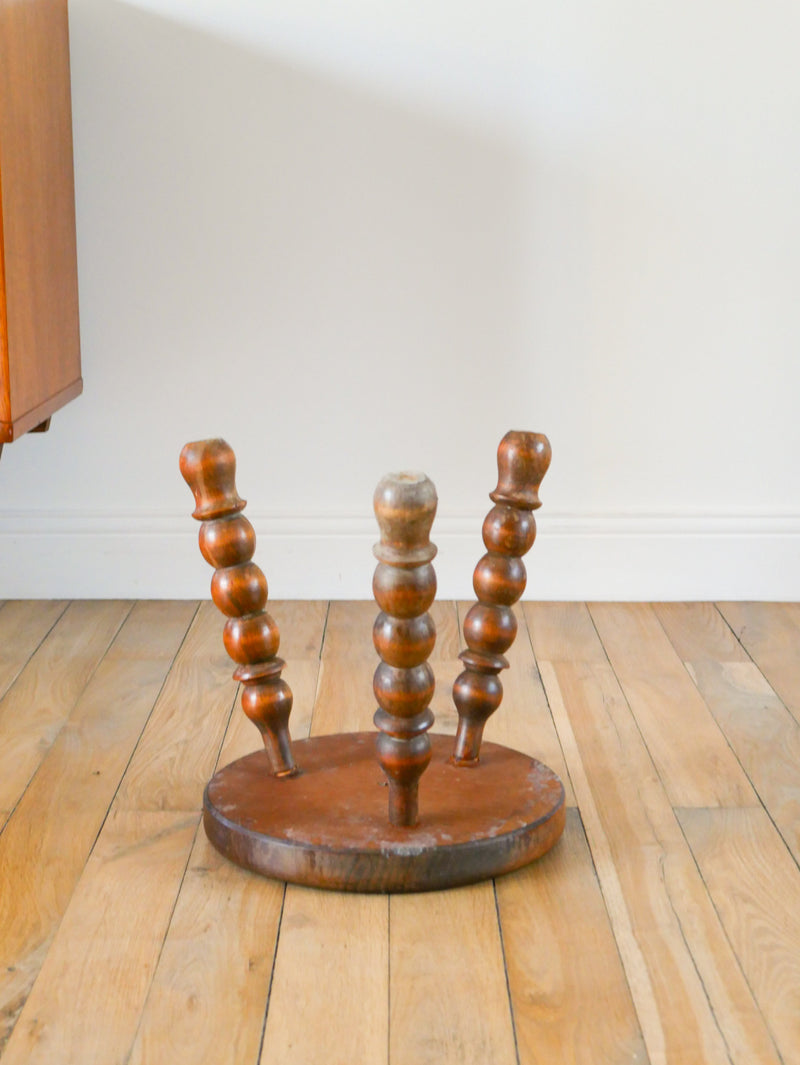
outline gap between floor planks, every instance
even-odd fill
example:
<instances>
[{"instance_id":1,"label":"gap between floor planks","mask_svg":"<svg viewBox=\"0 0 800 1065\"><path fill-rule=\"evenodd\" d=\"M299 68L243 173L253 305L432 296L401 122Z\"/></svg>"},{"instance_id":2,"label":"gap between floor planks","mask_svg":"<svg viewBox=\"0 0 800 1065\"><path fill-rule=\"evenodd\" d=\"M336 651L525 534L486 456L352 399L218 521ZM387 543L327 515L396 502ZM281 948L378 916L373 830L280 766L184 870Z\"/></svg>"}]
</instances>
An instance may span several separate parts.
<instances>
[{"instance_id":1,"label":"gap between floor planks","mask_svg":"<svg viewBox=\"0 0 800 1065\"><path fill-rule=\"evenodd\" d=\"M798 620L797 609L760 604L524 605L502 707L486 735L538 755L562 775L571 804L577 795L584 818L572 811L562 845L540 863L496 882L429 896L367 897L280 886L244 873L220 860L197 830L200 793L214 766L255 747L254 730L233 705L234 689L220 642L221 620L211 608L172 604L171 637L155 634L152 604L3 604L0 611L5 653L0 666L0 714L22 756L5 809L11 815L0 843L0 905L0 944L4 945L0 1008L9 1041L2 1061L368 1061L415 1062L793 1061L799 1047L797 760ZM272 604L282 630L287 679L296 687L295 734L371 727L371 604ZM439 603L436 707L442 732L455 727L447 691L458 670L461 605ZM757 868L765 857L780 874L780 899ZM20 712L41 699L49 704L20 728ZM779 652L770 640L772 609ZM37 679L37 657L48 677Z\"/></svg>"}]
</instances>

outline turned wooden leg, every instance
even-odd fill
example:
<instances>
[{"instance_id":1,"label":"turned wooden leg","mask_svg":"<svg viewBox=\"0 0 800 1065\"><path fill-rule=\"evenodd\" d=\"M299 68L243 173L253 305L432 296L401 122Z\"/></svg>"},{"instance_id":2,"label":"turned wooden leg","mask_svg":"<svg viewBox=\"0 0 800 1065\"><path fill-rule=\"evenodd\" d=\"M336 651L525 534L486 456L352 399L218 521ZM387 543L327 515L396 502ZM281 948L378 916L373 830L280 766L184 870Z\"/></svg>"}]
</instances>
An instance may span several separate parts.
<instances>
[{"instance_id":1,"label":"turned wooden leg","mask_svg":"<svg viewBox=\"0 0 800 1065\"><path fill-rule=\"evenodd\" d=\"M454 683L453 696L459 719L452 762L457 765L477 765L485 723L501 703L503 691L498 673L509 665L504 655L514 641L518 625L511 606L521 597L526 585L526 572L522 557L533 545L536 533L533 511L541 506L537 491L550 463L551 451L547 438L542 434L512 431L505 435L498 448L498 486L490 496L495 505L483 523L483 538L487 551L474 570L473 585L478 601L469 611L464 622L464 634L468 649L459 656L466 667Z\"/></svg>"},{"instance_id":2,"label":"turned wooden leg","mask_svg":"<svg viewBox=\"0 0 800 1065\"><path fill-rule=\"evenodd\" d=\"M431 743L426 733L435 719L429 707L435 684L433 672L427 660L435 644L435 624L427 612L436 594L436 576L431 562L437 550L428 540L438 501L433 483L422 474L393 474L382 479L375 492L374 507L382 538L374 550L379 561L373 580L373 592L381 610L374 624L373 643L382 660L375 672L373 686L379 707L373 720L380 733L377 739L378 760L389 781L389 820L395 826L412 826L418 823L418 781L431 760Z\"/></svg>"},{"instance_id":3,"label":"turned wooden leg","mask_svg":"<svg viewBox=\"0 0 800 1065\"><path fill-rule=\"evenodd\" d=\"M183 448L180 458L181 473L194 494L196 505L193 517L202 522L199 535L200 551L215 570L211 585L212 599L227 619L223 634L224 644L231 658L238 664L233 679L243 682L242 708L259 729L274 773L280 776L291 776L297 772L291 749L288 721L292 705L292 693L280 674L285 664L277 655L280 640L278 626L265 609L268 596L267 583L263 573L252 561L256 544L255 531L242 512L246 504L238 495L235 485L235 454L225 441L216 439L190 443Z\"/></svg>"}]
</instances>

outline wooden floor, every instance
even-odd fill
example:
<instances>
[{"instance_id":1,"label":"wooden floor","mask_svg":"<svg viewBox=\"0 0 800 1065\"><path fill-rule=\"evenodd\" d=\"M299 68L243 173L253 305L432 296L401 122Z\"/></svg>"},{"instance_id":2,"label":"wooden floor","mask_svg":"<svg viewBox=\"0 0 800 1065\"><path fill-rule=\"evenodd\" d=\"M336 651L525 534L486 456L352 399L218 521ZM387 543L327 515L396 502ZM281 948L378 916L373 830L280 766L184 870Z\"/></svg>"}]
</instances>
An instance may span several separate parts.
<instances>
[{"instance_id":1,"label":"wooden floor","mask_svg":"<svg viewBox=\"0 0 800 1065\"><path fill-rule=\"evenodd\" d=\"M750 604L634 605L528 604L518 609L520 629L505 679L506 699L486 735L540 757L563 777L570 807L565 835L550 855L523 871L473 887L418 896L361 896L286 887L231 867L208 846L198 819L202 788L216 766L258 746L258 734L234 705L236 692L221 641L222 619L208 603L8 602L0 606L0 1040L3 1065L133 1063L353 1065L640 1063L769 1065L800 1060L800 605ZM297 736L372 727L372 603L272 603L295 700L293 731ZM454 731L448 690L458 670L460 604L436 605L437 731Z\"/></svg>"}]
</instances>

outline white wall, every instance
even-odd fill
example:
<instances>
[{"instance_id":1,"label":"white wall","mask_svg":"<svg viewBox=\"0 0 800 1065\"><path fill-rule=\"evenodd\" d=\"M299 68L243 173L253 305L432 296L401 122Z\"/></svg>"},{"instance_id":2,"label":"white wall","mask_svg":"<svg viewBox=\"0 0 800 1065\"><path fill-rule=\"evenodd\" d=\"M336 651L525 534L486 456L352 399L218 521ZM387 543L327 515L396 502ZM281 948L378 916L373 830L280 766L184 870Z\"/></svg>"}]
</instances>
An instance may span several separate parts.
<instances>
[{"instance_id":1,"label":"white wall","mask_svg":"<svg viewBox=\"0 0 800 1065\"><path fill-rule=\"evenodd\" d=\"M373 486L387 469L423 467L439 489L440 593L469 596L498 440L509 427L548 432L554 452L529 571L529 597L800 598L800 493L797 401L800 390L799 6L774 0L643 3L639 0L413 0L138 0L72 0L70 5L84 395L54 418L51 432L8 445L0 463L0 596L206 596L209 574L196 549L190 494L177 473L177 454L185 440L222 434L239 453L239 485L259 534L259 559L275 596L370 596Z\"/></svg>"}]
</instances>

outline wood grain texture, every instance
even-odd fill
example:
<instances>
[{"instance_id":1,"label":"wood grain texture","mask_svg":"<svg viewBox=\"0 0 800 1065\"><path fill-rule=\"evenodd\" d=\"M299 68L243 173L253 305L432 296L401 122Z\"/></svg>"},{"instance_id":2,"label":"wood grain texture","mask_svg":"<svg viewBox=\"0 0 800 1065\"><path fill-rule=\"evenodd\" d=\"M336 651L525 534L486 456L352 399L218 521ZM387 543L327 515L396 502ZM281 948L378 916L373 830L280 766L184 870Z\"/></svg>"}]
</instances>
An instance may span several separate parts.
<instances>
[{"instance_id":1,"label":"wood grain texture","mask_svg":"<svg viewBox=\"0 0 800 1065\"><path fill-rule=\"evenodd\" d=\"M173 1065L232 1065L257 1061L284 892L283 885L242 871L219 855L199 830L128 1062L132 1065L169 1061Z\"/></svg>"},{"instance_id":2,"label":"wood grain texture","mask_svg":"<svg viewBox=\"0 0 800 1065\"><path fill-rule=\"evenodd\" d=\"M684 656L687 670L723 732L760 798L796 859L800 861L800 727L740 643L717 609L709 604L676 604L660 604L654 609L677 651Z\"/></svg>"},{"instance_id":3,"label":"wood grain texture","mask_svg":"<svg viewBox=\"0 0 800 1065\"><path fill-rule=\"evenodd\" d=\"M236 686L230 676L230 665L220 637L222 622L214 606L206 602L199 609L143 733L120 787L116 801L121 810L181 810L195 812L201 808L203 790L217 759L236 695Z\"/></svg>"},{"instance_id":4,"label":"wood grain texture","mask_svg":"<svg viewBox=\"0 0 800 1065\"><path fill-rule=\"evenodd\" d=\"M571 776L651 1061L660 1062L778 1062L777 1054L710 901L652 761L614 675L606 663L539 663L571 772Z\"/></svg>"},{"instance_id":5,"label":"wood grain texture","mask_svg":"<svg viewBox=\"0 0 800 1065\"><path fill-rule=\"evenodd\" d=\"M714 604L708 603L674 603L654 603L653 608L678 655L683 661L696 661L702 658L716 661L721 663L750 661L750 657Z\"/></svg>"},{"instance_id":6,"label":"wood grain texture","mask_svg":"<svg viewBox=\"0 0 800 1065\"><path fill-rule=\"evenodd\" d=\"M567 766L535 659L523 604L517 604L514 608L517 617L518 629L517 639L507 653L510 668L501 675L505 695L499 709L488 721L485 732L486 739L521 751L543 762L559 776L564 786L567 805L576 805Z\"/></svg>"},{"instance_id":7,"label":"wood grain texture","mask_svg":"<svg viewBox=\"0 0 800 1065\"><path fill-rule=\"evenodd\" d=\"M680 820L732 944L785 1063L800 1062L800 870L789 854L766 813L760 809L733 810L684 810L679 812Z\"/></svg>"},{"instance_id":8,"label":"wood grain texture","mask_svg":"<svg viewBox=\"0 0 800 1065\"><path fill-rule=\"evenodd\" d=\"M121 977L128 998L115 1023L103 1016L105 1001L98 975L85 980L86 996L79 1011L67 1016L59 1009L52 1043L46 1043L55 1060L100 1060L125 1060L135 1034L199 822L199 794L194 809L182 810L181 805L188 806L198 770L202 776L204 758L212 768L230 715L234 687L225 661L225 694L219 681L223 666L209 652L213 616L214 648L219 647L219 620L210 605L198 610L118 789L110 816L106 821L45 962L55 965L53 980L71 982L83 976L75 961L61 954L59 935L68 943L77 935L97 936L102 942L106 927L113 928L108 937L124 959ZM29 1042L41 1043L40 1014L45 1011L34 993L28 1042L24 1037L29 998L9 1041L9 1054L19 1039L20 1054L30 1052ZM166 777L174 787L178 809L165 814L161 807L167 804L160 791ZM127 884L128 862L139 879L153 879L152 895ZM58 998L43 969L34 988L44 987L45 1007ZM103 920L101 931L82 932L96 920ZM175 688L183 682L187 686L188 704ZM74 909L77 931L68 921ZM147 846L149 832L152 840L152 853ZM150 780L155 795L146 791ZM95 967L102 971L102 959Z\"/></svg>"},{"instance_id":9,"label":"wood grain texture","mask_svg":"<svg viewBox=\"0 0 800 1065\"><path fill-rule=\"evenodd\" d=\"M384 896L362 896L290 886L286 890L280 934L260 1062L265 1065L374 1065L387 1061L388 1003L388 898Z\"/></svg>"},{"instance_id":10,"label":"wood grain texture","mask_svg":"<svg viewBox=\"0 0 800 1065\"><path fill-rule=\"evenodd\" d=\"M262 1065L274 1062L303 1065L376 1065L387 1060L388 1005L388 900L381 896L362 896L287 885L260 1059ZM330 604L311 726L312 736L370 727L375 705L370 684L376 656L346 655L344 659L331 654L328 639L342 647L341 632L354 633L366 619L363 604ZM373 621L377 611L373 602L369 604ZM371 645L371 621L366 636ZM300 1014L296 1004L304 1003Z\"/></svg>"},{"instance_id":11,"label":"wood grain texture","mask_svg":"<svg viewBox=\"0 0 800 1065\"><path fill-rule=\"evenodd\" d=\"M320 666L317 696L314 707L311 731L311 735L325 735L343 732L365 731L372 728L372 719L377 705L372 694L372 677L375 661L356 657L349 659L328 658L323 654Z\"/></svg>"},{"instance_id":12,"label":"wood grain texture","mask_svg":"<svg viewBox=\"0 0 800 1065\"><path fill-rule=\"evenodd\" d=\"M67 0L1 0L0 5L0 173L0 441L9 441L32 428L81 391L74 191Z\"/></svg>"},{"instance_id":13,"label":"wood grain texture","mask_svg":"<svg viewBox=\"0 0 800 1065\"><path fill-rule=\"evenodd\" d=\"M326 627L321 656L327 661L359 658L370 663L373 668L378 659L372 643L372 629L379 610L372 599L362 601L334 601L330 603L328 611L328 623Z\"/></svg>"},{"instance_id":14,"label":"wood grain texture","mask_svg":"<svg viewBox=\"0 0 800 1065\"><path fill-rule=\"evenodd\" d=\"M752 662L723 662L700 660L686 665L706 703L711 709L753 785L755 790L796 859L800 861L800 726Z\"/></svg>"},{"instance_id":15,"label":"wood grain texture","mask_svg":"<svg viewBox=\"0 0 800 1065\"><path fill-rule=\"evenodd\" d=\"M0 751L0 809L12 809L24 791L41 761L54 741L131 608L131 603L106 601L97 603L77 602L71 604L17 678L0 703L0 730L4 739Z\"/></svg>"},{"instance_id":16,"label":"wood grain texture","mask_svg":"<svg viewBox=\"0 0 800 1065\"><path fill-rule=\"evenodd\" d=\"M454 997L442 979L420 979L410 985L389 983L389 911L372 898L361 898L364 910L352 907L352 928L362 922L384 936L382 956L371 952L362 964L370 966L369 991L364 990L364 974L350 974L360 957L342 952L342 895L333 892L322 895L290 886L287 891L261 1062L271 1061L328 1062L332 1053L334 1061L381 1061L387 1058L388 1017L384 1012L387 1002L396 1022L392 1029L395 1052L414 1040L414 1031L399 1018L409 1018L414 1010L438 1013L454 1029L474 1030L473 1005L459 995ZM364 616L361 605L331 604L312 728L313 735L369 728L375 705L370 686L374 657L362 663L352 656L344 661L330 651L336 647L337 631L352 633ZM464 944L460 957L480 969L489 965L490 978L483 990L494 1000L507 1001L501 957L498 970L495 953L488 960L482 940L478 936ZM450 927L467 927L476 898L461 891L451 895ZM291 1024L290 1011L308 980L298 969L317 973L303 1025ZM417 903L412 896L392 898L392 920L411 927ZM476 889L484 913L494 909L491 883ZM352 993L333 1021L328 1001L341 1002L342 987L352 983ZM370 1033L368 1045L359 1045L351 1030L341 1030L347 1020L353 1028L366 1027ZM439 1051L450 1054L442 1062L457 1061L453 1039L438 1042ZM325 908L330 907L331 931L323 933ZM451 603L449 613L456 631L456 611ZM401 995L399 1014L395 1014L395 993ZM382 1032L377 1031L380 1017L386 1020ZM497 1036L497 1045L506 1045L502 1035ZM309 943L309 929L317 930ZM434 934L426 925L424 935Z\"/></svg>"},{"instance_id":17,"label":"wood grain texture","mask_svg":"<svg viewBox=\"0 0 800 1065\"><path fill-rule=\"evenodd\" d=\"M509 665L506 654L514 643L518 630L517 614L513 609L525 589L527 578L523 557L533 545L537 532L533 512L541 506L538 491L553 455L548 439L542 434L512 430L505 434L497 451L498 483L490 497L494 505L483 522L482 535L486 552L477 563L473 575L473 586L477 599L461 620L461 629L467 648L459 655L465 667L454 683L453 696L459 719L452 757L457 765L477 765L485 724L501 704L504 689L498 674Z\"/></svg>"},{"instance_id":18,"label":"wood grain texture","mask_svg":"<svg viewBox=\"0 0 800 1065\"><path fill-rule=\"evenodd\" d=\"M3 1065L67 1062L125 1062L168 925L198 822L196 813L116 811L110 817L90 857L38 977L3 1054Z\"/></svg>"},{"instance_id":19,"label":"wood grain texture","mask_svg":"<svg viewBox=\"0 0 800 1065\"><path fill-rule=\"evenodd\" d=\"M438 503L435 487L428 477L418 472L385 475L376 487L372 504L382 537L372 550L377 560L372 585L379 612L372 631L373 645L380 658L373 676L373 692L378 705L373 721L378 733L373 746L386 781L387 816L392 826L407 828L419 825L419 783L431 761L431 741L427 734L435 719L429 705L435 689L435 677L428 660L436 640L435 624L428 612L436 597L436 575L431 563L438 549L430 542L430 532Z\"/></svg>"},{"instance_id":20,"label":"wood grain texture","mask_svg":"<svg viewBox=\"0 0 800 1065\"><path fill-rule=\"evenodd\" d=\"M651 607L646 604L591 604L590 611L603 645L634 715L672 803L681 806L751 805L756 803L755 794L724 736L691 680Z\"/></svg>"},{"instance_id":21,"label":"wood grain texture","mask_svg":"<svg viewBox=\"0 0 800 1065\"><path fill-rule=\"evenodd\" d=\"M140 603L132 611L39 768L0 839L0 884L16 884L16 891L0 890L0 1046L12 1027L34 981L105 818L125 768L195 610L193 603L154 604Z\"/></svg>"},{"instance_id":22,"label":"wood grain texture","mask_svg":"<svg viewBox=\"0 0 800 1065\"><path fill-rule=\"evenodd\" d=\"M546 603L524 602L522 607L537 658L551 663L580 661L585 662L607 662L607 656L602 643L598 637L591 614L583 603Z\"/></svg>"},{"instance_id":23,"label":"wood grain texture","mask_svg":"<svg viewBox=\"0 0 800 1065\"><path fill-rule=\"evenodd\" d=\"M173 1065L212 1065L238 1065L258 1058L284 895L283 884L245 873L227 861L212 847L202 830L197 836L130 1057L131 1065L167 1060ZM292 719L293 736L300 738L308 734L315 695L325 611L316 603L292 604L282 611L293 623L286 629L289 646L309 657L286 662L295 698ZM260 734L243 714L233 713L217 765L223 765L261 746Z\"/></svg>"},{"instance_id":24,"label":"wood grain texture","mask_svg":"<svg viewBox=\"0 0 800 1065\"><path fill-rule=\"evenodd\" d=\"M490 882L452 891L390 898L390 947L391 999L389 1060L395 1065L481 1065L489 1061L498 1065L512 1065L516 1059L513 1023L506 983L503 952L494 896Z\"/></svg>"},{"instance_id":25,"label":"wood grain texture","mask_svg":"<svg viewBox=\"0 0 800 1065\"><path fill-rule=\"evenodd\" d=\"M323 601L291 601L270 599L270 609L280 629L280 647L279 652L284 659L303 660L320 658L328 616L328 603Z\"/></svg>"},{"instance_id":26,"label":"wood grain texture","mask_svg":"<svg viewBox=\"0 0 800 1065\"><path fill-rule=\"evenodd\" d=\"M719 609L737 637L796 720L800 723L800 609L797 604L779 603L720 603Z\"/></svg>"},{"instance_id":27,"label":"wood grain texture","mask_svg":"<svg viewBox=\"0 0 800 1065\"><path fill-rule=\"evenodd\" d=\"M519 1055L520 1065L615 1065L619 1062L643 1065L648 1057L614 935L578 812L570 809L564 835L558 846L534 865L498 880L496 887Z\"/></svg>"},{"instance_id":28,"label":"wood grain texture","mask_svg":"<svg viewBox=\"0 0 800 1065\"><path fill-rule=\"evenodd\" d=\"M287 676L290 681L295 699L291 722L292 737L300 739L308 736L318 687L320 664L319 659L303 660L287 660ZM217 763L218 768L224 766L235 760L259 749L263 746L259 732L245 715L234 711L231 716Z\"/></svg>"},{"instance_id":29,"label":"wood grain texture","mask_svg":"<svg viewBox=\"0 0 800 1065\"><path fill-rule=\"evenodd\" d=\"M458 658L448 659L439 659L432 663L435 671L436 687L430 705L435 717L435 721L431 732L454 736L457 728L458 717L452 697L453 682L463 669L463 665Z\"/></svg>"},{"instance_id":30,"label":"wood grain texture","mask_svg":"<svg viewBox=\"0 0 800 1065\"><path fill-rule=\"evenodd\" d=\"M327 602L277 603L282 616L282 623L287 626L282 636L282 651L284 640L287 646L286 656L286 675L291 685L295 700L291 720L292 734L302 738L308 735L319 683L320 655L327 614ZM238 758L261 748L262 742L258 731L247 717L234 709L229 720L217 766L223 766ZM213 671L213 683L211 687L216 688L217 660L208 659ZM206 691L209 687L209 681L200 681ZM230 681L228 687L233 691Z\"/></svg>"},{"instance_id":31,"label":"wood grain texture","mask_svg":"<svg viewBox=\"0 0 800 1065\"><path fill-rule=\"evenodd\" d=\"M391 898L391 1060L428 1062L494 1061L501 1065L516 1059L496 903L490 884L480 884L468 889L444 893L437 904L435 895ZM548 719L552 739L556 738L544 699L535 690L520 702L511 677L520 678L522 662L532 663L531 647L524 631L508 654L512 665L503 677L506 693L503 705L487 724L486 738L540 758L558 772L558 765L547 761L531 733L545 730ZM431 705L438 717L433 731L454 733L457 717L449 694L453 679L461 672L462 663L457 659L437 663L437 695ZM430 1025L430 1043L414 1024L415 1011ZM478 937L471 933L471 921L479 917L482 931ZM409 964L407 955L418 957L420 972ZM424 913L424 900L430 901L436 915ZM459 604L459 617L463 616L472 604ZM502 879L513 880L519 872Z\"/></svg>"},{"instance_id":32,"label":"wood grain texture","mask_svg":"<svg viewBox=\"0 0 800 1065\"><path fill-rule=\"evenodd\" d=\"M198 539L202 556L215 570L210 584L213 601L226 619L222 636L225 648L235 665L233 679L242 685L241 708L259 729L272 773L279 776L297 774L297 769L291 747L289 720L293 699L291 690L281 675L285 661L277 655L280 643L280 633L275 620L267 610L268 587L265 575L253 560L256 547L255 530L243 511L247 503L238 495L235 483L236 459L232 448L221 438L186 443L180 454L179 469L195 499L194 518L201 522Z\"/></svg>"},{"instance_id":33,"label":"wood grain texture","mask_svg":"<svg viewBox=\"0 0 800 1065\"><path fill-rule=\"evenodd\" d=\"M64 601L44 601L12 601L4 603L0 613L0 699L4 695L44 639L69 605Z\"/></svg>"},{"instance_id":34,"label":"wood grain texture","mask_svg":"<svg viewBox=\"0 0 800 1065\"><path fill-rule=\"evenodd\" d=\"M430 658L431 662L445 661L457 658L461 646L460 637L459 619L455 603L446 601L435 601L430 610L430 613L434 620L437 632L436 644Z\"/></svg>"},{"instance_id":35,"label":"wood grain texture","mask_svg":"<svg viewBox=\"0 0 800 1065\"><path fill-rule=\"evenodd\" d=\"M4 602L0 611L0 701L68 606L67 601L12 601ZM9 790L0 805L0 833L8 819L16 796Z\"/></svg>"},{"instance_id":36,"label":"wood grain texture","mask_svg":"<svg viewBox=\"0 0 800 1065\"><path fill-rule=\"evenodd\" d=\"M563 786L551 770L518 752L487 742L479 771L466 776L451 764L451 737L433 735L431 764L426 776L419 832L410 835L406 826L391 824L386 811L386 785L375 756L375 732L370 731L313 737L295 742L299 772L292 780L272 775L263 749L219 770L209 782L204 799L204 828L215 847L234 862L251 871L306 886L365 892L429 891L478 882L517 869L545 853L563 833L565 811Z\"/></svg>"},{"instance_id":37,"label":"wood grain texture","mask_svg":"<svg viewBox=\"0 0 800 1065\"><path fill-rule=\"evenodd\" d=\"M218 857L197 827L204 773L260 747L259 733L239 710L220 636L222 621L209 603L188 626L194 604L137 604L96 646L93 666L85 658L108 604L74 604L59 617L50 605L5 603L7 667L8 689L0 707L0 750L51 706L53 731L0 839L0 980L7 1061L178 1065L182 1062L360 1062L637 1063L788 1065L797 1061L800 899L797 894L798 726L750 652L760 640L763 662L787 685L796 665L768 647L772 634L788 656L796 608L781 609L773 630L773 605L749 605L751 648L706 604L657 604L648 623L627 629L626 671L637 658L668 686L648 690L647 713L671 713L680 669L697 708L703 705L754 787L739 806L675 809L659 772L657 737L645 738L618 677L620 627L604 645L585 604L523 604L502 707L487 726L501 742L543 758L560 772L580 810L569 811L566 835L544 860L492 883L430 896L364 897L291 888L249 875ZM299 738L308 729L371 728L373 653L348 655L361 605L273 603L295 701L291 724ZM457 640L437 664L436 732L450 729L449 688L459 669ZM694 762L698 792L708 787L704 764ZM376 607L364 603L367 641ZM457 633L456 607L444 603L444 613Z\"/></svg>"}]
</instances>

